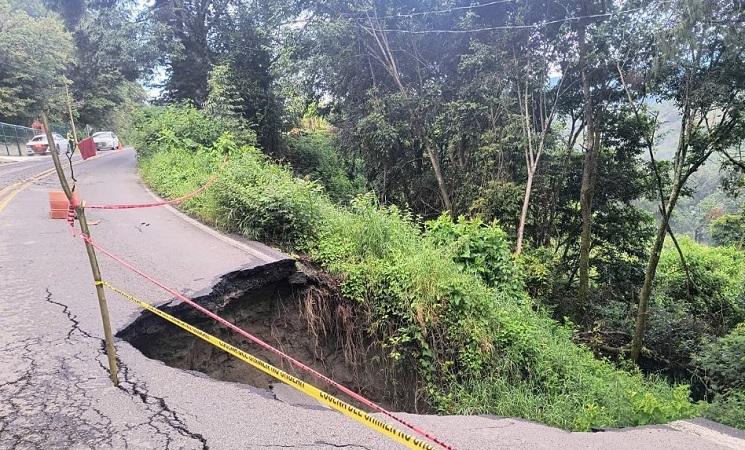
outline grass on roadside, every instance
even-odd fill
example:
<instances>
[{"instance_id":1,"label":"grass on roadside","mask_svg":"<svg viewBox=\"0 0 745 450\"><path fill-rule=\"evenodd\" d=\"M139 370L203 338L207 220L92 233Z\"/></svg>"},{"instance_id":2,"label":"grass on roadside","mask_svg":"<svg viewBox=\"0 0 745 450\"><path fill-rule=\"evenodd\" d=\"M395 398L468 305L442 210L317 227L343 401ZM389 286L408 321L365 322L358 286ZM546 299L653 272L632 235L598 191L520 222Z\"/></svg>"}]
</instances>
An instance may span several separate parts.
<instances>
[{"instance_id":1,"label":"grass on roadside","mask_svg":"<svg viewBox=\"0 0 745 450\"><path fill-rule=\"evenodd\" d=\"M414 218L397 208L379 206L369 194L358 197L347 207L334 205L318 183L295 178L289 169L277 165L252 146L239 147L228 135L195 149L178 141L181 137L170 135L166 144L146 143L140 162L143 180L164 197L176 197L199 187L219 167L224 153L231 155L216 186L182 206L186 211L208 223L308 255L316 263L341 280L341 293L356 306L353 318L368 340L378 344L389 366L414 372L417 390L429 405L441 413L484 413L521 417L572 430L657 423L692 416L698 409L688 401L688 386L676 386L617 369L610 363L595 359L590 351L573 343L570 329L535 311L516 274L507 271L499 278L485 278L464 251L463 238L482 241L481 234L500 237L485 224L461 226L440 223L437 232L424 230ZM488 253L498 258L506 252L507 240L493 239ZM451 227L459 236L459 246L443 243L442 227Z\"/></svg>"}]
</instances>

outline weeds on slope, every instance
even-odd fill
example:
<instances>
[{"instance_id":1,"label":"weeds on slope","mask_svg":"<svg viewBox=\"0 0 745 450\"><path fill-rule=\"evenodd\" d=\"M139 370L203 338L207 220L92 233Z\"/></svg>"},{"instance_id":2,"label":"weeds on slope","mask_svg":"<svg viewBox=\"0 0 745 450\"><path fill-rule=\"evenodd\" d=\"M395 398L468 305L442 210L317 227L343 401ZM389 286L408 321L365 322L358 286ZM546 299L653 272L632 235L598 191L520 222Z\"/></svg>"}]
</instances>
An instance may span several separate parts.
<instances>
[{"instance_id":1,"label":"weeds on slope","mask_svg":"<svg viewBox=\"0 0 745 450\"><path fill-rule=\"evenodd\" d=\"M342 294L357 306L354 319L370 341L380 348L391 368L414 372L416 395L440 413L485 413L521 417L572 430L657 423L690 416L699 409L688 400L688 386L671 386L663 381L620 370L610 363L595 359L590 351L571 342L571 330L534 309L509 258L509 244L496 226L463 219L456 223L443 218L424 227L413 216L393 206L379 206L371 195L358 196L348 207L334 205L317 182L296 179L288 168L275 164L253 146L240 146L227 134L210 144L190 145L194 140L185 129L177 136L164 122L156 140L139 142L144 151L139 163L144 181L167 198L184 194L206 181L226 152L231 156L216 187L182 205L186 211L211 224L306 254L316 263L339 278Z\"/></svg>"}]
</instances>

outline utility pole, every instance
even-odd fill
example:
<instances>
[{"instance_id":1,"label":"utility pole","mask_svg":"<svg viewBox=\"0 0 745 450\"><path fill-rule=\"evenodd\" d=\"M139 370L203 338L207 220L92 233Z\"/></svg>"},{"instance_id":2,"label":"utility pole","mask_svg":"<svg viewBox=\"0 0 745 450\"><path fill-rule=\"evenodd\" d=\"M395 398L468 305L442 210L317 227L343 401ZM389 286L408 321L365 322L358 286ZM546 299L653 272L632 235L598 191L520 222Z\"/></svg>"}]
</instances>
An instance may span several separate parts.
<instances>
[{"instance_id":1,"label":"utility pole","mask_svg":"<svg viewBox=\"0 0 745 450\"><path fill-rule=\"evenodd\" d=\"M118 387L118 368L116 360L116 351L113 342L113 335L111 329L109 313L104 288L101 282L101 278L100 269L94 249L88 239L84 240L96 288L98 300L102 321L105 339L105 345L110 371L110 377L114 385ZM51 152L57 174L62 188L69 202L73 203L73 193L69 186L58 155L51 130L48 123L46 112L42 112L41 116L48 142L48 147ZM76 206L76 211L82 232L86 238L90 236L90 233L84 210L84 203L78 203Z\"/></svg>"}]
</instances>

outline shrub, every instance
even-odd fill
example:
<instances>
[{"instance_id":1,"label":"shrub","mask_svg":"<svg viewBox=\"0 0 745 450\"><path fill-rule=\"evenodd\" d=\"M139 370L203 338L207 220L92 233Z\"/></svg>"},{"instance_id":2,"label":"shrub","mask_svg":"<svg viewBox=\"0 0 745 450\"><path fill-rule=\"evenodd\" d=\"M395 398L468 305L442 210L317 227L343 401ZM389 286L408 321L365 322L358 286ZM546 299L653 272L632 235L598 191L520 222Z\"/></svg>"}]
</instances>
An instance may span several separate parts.
<instances>
[{"instance_id":1,"label":"shrub","mask_svg":"<svg viewBox=\"0 0 745 450\"><path fill-rule=\"evenodd\" d=\"M654 296L650 311L650 320L645 345L674 364L681 366L688 365L691 354L698 350L702 336L715 337L724 335L745 318L745 254L733 248L714 248L698 244L687 238L681 238L680 243L688 268L687 273L675 248L668 242L661 256L654 287Z\"/></svg>"},{"instance_id":2,"label":"shrub","mask_svg":"<svg viewBox=\"0 0 745 450\"><path fill-rule=\"evenodd\" d=\"M449 252L454 254L454 261L463 267L468 271L477 275L489 286L504 288L509 286L516 291L521 291L524 287L518 282L516 267L512 257L507 235L495 222L488 224L479 219L467 219L463 216L459 217L457 221L453 221L449 215L443 214L438 219L425 222L427 237L438 246L447 247Z\"/></svg>"},{"instance_id":3,"label":"shrub","mask_svg":"<svg viewBox=\"0 0 745 450\"><path fill-rule=\"evenodd\" d=\"M706 343L693 360L702 371L709 384L710 389L717 393L724 394L733 390L745 390L745 323L741 323L730 333L718 339Z\"/></svg>"},{"instance_id":4,"label":"shrub","mask_svg":"<svg viewBox=\"0 0 745 450\"><path fill-rule=\"evenodd\" d=\"M143 158L141 165L141 175L158 193L167 197L179 197L205 184L214 171L221 170L221 176L213 188L183 204L184 209L209 223L228 230L237 231L253 239L284 246L298 246L313 233L323 198L320 194L321 188L313 182L294 179L290 171L268 161L266 157L253 147L235 148L225 164L221 163L225 148L225 136L211 148L201 148L196 151L178 147L176 140L160 151Z\"/></svg>"},{"instance_id":5,"label":"shrub","mask_svg":"<svg viewBox=\"0 0 745 450\"><path fill-rule=\"evenodd\" d=\"M738 215L728 214L720 217L710 223L710 233L715 244L719 246L734 246L745 250L745 212Z\"/></svg>"},{"instance_id":6,"label":"shrub","mask_svg":"<svg viewBox=\"0 0 745 450\"><path fill-rule=\"evenodd\" d=\"M168 106L166 107L148 107L141 110L136 118L134 126L127 134L128 139L132 141L141 156L145 156L162 149L164 145L196 151L202 147L210 147L221 136L227 132L231 133L235 142L241 145L256 145L256 134L249 129L246 123L234 118L209 116L191 106Z\"/></svg>"},{"instance_id":7,"label":"shrub","mask_svg":"<svg viewBox=\"0 0 745 450\"><path fill-rule=\"evenodd\" d=\"M704 411L705 416L720 423L745 430L745 390L737 390L716 398Z\"/></svg>"},{"instance_id":8,"label":"shrub","mask_svg":"<svg viewBox=\"0 0 745 450\"><path fill-rule=\"evenodd\" d=\"M741 323L727 335L715 340L705 343L699 353L694 357L694 361L703 375L714 398L712 403L704 410L705 416L718 422L745 430L745 323Z\"/></svg>"},{"instance_id":9,"label":"shrub","mask_svg":"<svg viewBox=\"0 0 745 450\"><path fill-rule=\"evenodd\" d=\"M478 195L471 205L469 209L472 214L476 214L488 221L494 220L498 221L505 231L509 232L512 236L516 234L517 222L515 218L519 217L525 187L511 182L491 181L479 191Z\"/></svg>"},{"instance_id":10,"label":"shrub","mask_svg":"<svg viewBox=\"0 0 745 450\"><path fill-rule=\"evenodd\" d=\"M303 130L289 135L287 139L287 148L283 157L290 165L296 174L309 179L318 181L325 189L331 199L337 202L347 202L357 195L363 192L364 182L363 178L347 168L338 152L333 135L326 127L312 130Z\"/></svg>"},{"instance_id":11,"label":"shrub","mask_svg":"<svg viewBox=\"0 0 745 450\"><path fill-rule=\"evenodd\" d=\"M244 147L241 152L231 158L229 169L215 188L216 212L219 222L223 227L236 230L250 238L272 243L293 246L298 246L314 234L319 213L319 209L324 201L320 186L310 181L294 179L290 171L268 161L266 157L253 147Z\"/></svg>"}]
</instances>

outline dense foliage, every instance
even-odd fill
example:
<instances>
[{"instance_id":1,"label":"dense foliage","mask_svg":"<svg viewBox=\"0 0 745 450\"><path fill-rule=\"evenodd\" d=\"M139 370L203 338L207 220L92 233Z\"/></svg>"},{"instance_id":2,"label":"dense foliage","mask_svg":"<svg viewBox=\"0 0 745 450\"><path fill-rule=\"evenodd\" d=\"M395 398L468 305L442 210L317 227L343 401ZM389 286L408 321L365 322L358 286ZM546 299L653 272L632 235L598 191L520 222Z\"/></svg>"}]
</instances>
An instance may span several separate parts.
<instances>
[{"instance_id":1,"label":"dense foliage","mask_svg":"<svg viewBox=\"0 0 745 450\"><path fill-rule=\"evenodd\" d=\"M354 161L347 164L338 150L333 133L327 125L323 124L294 130L287 136L285 148L274 156L289 164L295 173L312 180L318 180L325 188L330 197L337 202L347 202L356 195L364 191L364 179L357 172Z\"/></svg>"},{"instance_id":2,"label":"dense foliage","mask_svg":"<svg viewBox=\"0 0 745 450\"><path fill-rule=\"evenodd\" d=\"M745 250L745 212L738 215L732 214L723 215L712 222L710 226L712 239L716 245L725 246L734 246Z\"/></svg>"},{"instance_id":3,"label":"dense foliage","mask_svg":"<svg viewBox=\"0 0 745 450\"><path fill-rule=\"evenodd\" d=\"M61 2L50 0L35 0L27 1L3 0L0 4L0 120L27 126L37 119L44 108L48 111L53 122L66 122L68 101L78 121L80 131L86 124L94 127L109 126L126 127L135 102L139 106L145 98L144 89L137 83L153 68L147 29L142 23L132 20L135 14L133 5L129 2L98 2L79 0Z\"/></svg>"},{"instance_id":4,"label":"dense foliage","mask_svg":"<svg viewBox=\"0 0 745 450\"><path fill-rule=\"evenodd\" d=\"M707 416L726 424L740 428L745 429L745 416L743 412L745 405L745 323L742 323L728 334L716 340L707 343L695 357L696 362L716 396L713 403L706 411Z\"/></svg>"},{"instance_id":5,"label":"dense foliage","mask_svg":"<svg viewBox=\"0 0 745 450\"><path fill-rule=\"evenodd\" d=\"M653 293L652 312L646 338L647 346L650 351L647 362L657 370L666 369L684 379L697 370L699 363L691 364L691 357L700 350L702 341L723 336L745 319L745 253L731 248L712 248L695 243L686 237L679 242L685 257L685 266L673 245L669 241L663 251Z\"/></svg>"},{"instance_id":6,"label":"dense foliage","mask_svg":"<svg viewBox=\"0 0 745 450\"><path fill-rule=\"evenodd\" d=\"M370 194L357 197L347 208L334 205L318 184L294 177L289 170L275 164L253 148L224 135L211 143L194 145L194 140L163 126L155 140L141 142L141 164L143 179L165 196L181 195L205 181L215 169L221 172L220 180L215 188L184 204L184 208L207 222L307 253L312 260L340 278L343 296L357 305L353 313L366 341L379 343L387 365L403 373L414 373L419 394L431 408L448 413L477 412L520 416L572 429L652 423L694 414L686 386L671 387L663 381L648 380L638 373L627 373L593 357L591 352L572 343L570 328L558 324L544 314L535 311L510 263L509 241L498 227L477 221L438 219L422 229L414 217L394 206L381 206ZM192 109L172 109L143 115L138 128L151 131L160 121L163 114L196 118L200 114ZM208 130L216 123L202 116ZM229 162L220 165L225 153Z\"/></svg>"},{"instance_id":7,"label":"dense foliage","mask_svg":"<svg viewBox=\"0 0 745 450\"><path fill-rule=\"evenodd\" d=\"M0 121L15 123L30 126L33 119L43 107L50 107L61 112L59 101L64 98L63 86L67 80L62 76L73 57L72 37L65 29L59 17L45 10L39 1L21 2L13 0L1 0L0 5Z\"/></svg>"}]
</instances>

